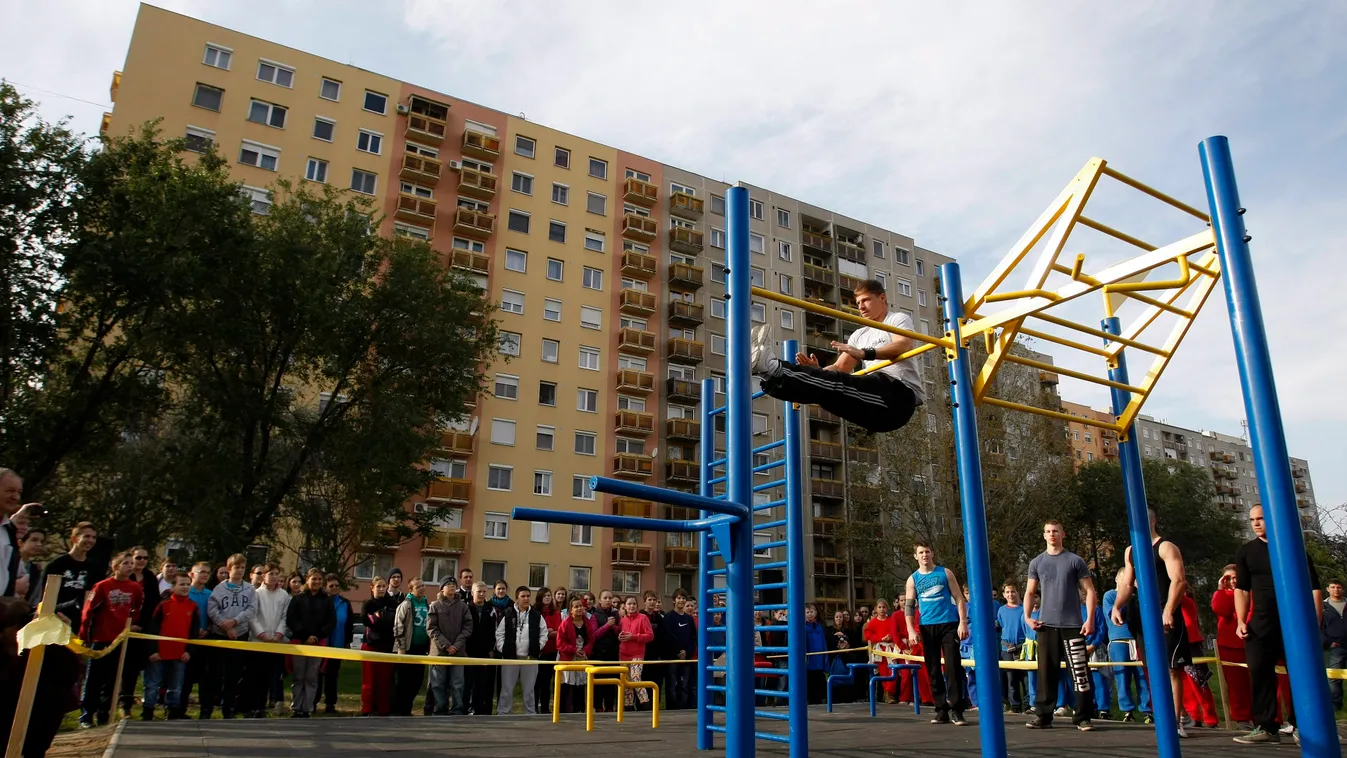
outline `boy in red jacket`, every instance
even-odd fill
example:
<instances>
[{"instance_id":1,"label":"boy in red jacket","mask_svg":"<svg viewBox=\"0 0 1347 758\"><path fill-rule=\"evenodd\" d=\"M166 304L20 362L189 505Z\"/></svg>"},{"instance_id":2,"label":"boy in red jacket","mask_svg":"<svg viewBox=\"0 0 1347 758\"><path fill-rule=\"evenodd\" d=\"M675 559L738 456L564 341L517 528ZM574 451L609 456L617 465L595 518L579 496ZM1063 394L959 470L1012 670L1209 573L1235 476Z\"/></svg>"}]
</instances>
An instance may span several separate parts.
<instances>
[{"instance_id":1,"label":"boy in red jacket","mask_svg":"<svg viewBox=\"0 0 1347 758\"><path fill-rule=\"evenodd\" d=\"M145 689L141 720L152 721L161 686L164 691L164 698L168 718L172 720L186 717L182 702L181 691L186 665L191 657L185 642L158 641L156 650L150 656L144 676ZM169 596L157 606L152 617L150 633L165 637L195 639L201 627L201 616L198 604L190 598L191 576L180 574L175 577Z\"/></svg>"},{"instance_id":2,"label":"boy in red jacket","mask_svg":"<svg viewBox=\"0 0 1347 758\"><path fill-rule=\"evenodd\" d=\"M113 559L110 567L114 575L95 584L83 608L81 636L93 650L101 650L112 644L125 628L127 621L138 617L143 601L143 587L140 583L129 579L135 567L131 553L123 552ZM111 705L111 697L117 673L119 656L111 654L89 661L82 697L80 724L82 728L93 728L96 719L99 726L108 724ZM131 626L132 631L139 631L139 627Z\"/></svg>"},{"instance_id":3,"label":"boy in red jacket","mask_svg":"<svg viewBox=\"0 0 1347 758\"><path fill-rule=\"evenodd\" d=\"M1209 684L1212 673L1207 664L1189 664L1186 668L1187 675L1183 680L1183 706L1197 727L1216 728L1219 721L1214 700L1214 696ZM1204 654L1203 647L1203 638L1198 621L1197 608L1195 601L1190 593L1185 592L1180 605L1192 658L1197 658Z\"/></svg>"}]
</instances>

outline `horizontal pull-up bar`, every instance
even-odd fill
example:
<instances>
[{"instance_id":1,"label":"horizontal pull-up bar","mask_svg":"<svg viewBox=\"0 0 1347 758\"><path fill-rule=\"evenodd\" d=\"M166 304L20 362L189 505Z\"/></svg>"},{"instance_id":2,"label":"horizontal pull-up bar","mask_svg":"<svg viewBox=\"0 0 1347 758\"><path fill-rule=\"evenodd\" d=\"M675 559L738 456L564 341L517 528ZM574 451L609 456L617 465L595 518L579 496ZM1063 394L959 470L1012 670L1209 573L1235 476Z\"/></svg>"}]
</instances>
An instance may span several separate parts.
<instances>
[{"instance_id":1,"label":"horizontal pull-up bar","mask_svg":"<svg viewBox=\"0 0 1347 758\"><path fill-rule=\"evenodd\" d=\"M1166 357L1170 356L1170 351L1127 338L1109 334L1101 330L1044 313L1043 312L1028 314L1032 317L1107 340L1120 343L1126 346L1154 354Z\"/></svg>"},{"instance_id":2,"label":"horizontal pull-up bar","mask_svg":"<svg viewBox=\"0 0 1347 758\"><path fill-rule=\"evenodd\" d=\"M1110 357L1108 351L1101 347L1092 346L1064 338L1048 333L1023 327L1017 330L1018 334L1040 339L1094 354L1104 357Z\"/></svg>"},{"instance_id":3,"label":"horizontal pull-up bar","mask_svg":"<svg viewBox=\"0 0 1347 758\"><path fill-rule=\"evenodd\" d=\"M591 513L559 511L520 507L512 510L511 519L518 520L620 529L635 529L662 532L703 532L721 524L729 525L739 522L738 516L718 515L700 519L680 520L671 520L625 516L602 513Z\"/></svg>"},{"instance_id":4,"label":"horizontal pull-up bar","mask_svg":"<svg viewBox=\"0 0 1347 758\"><path fill-rule=\"evenodd\" d=\"M1052 372L1064 375L1084 381L1100 384L1143 396L1147 393L1143 388L1108 380L1070 369L1008 353L1003 356L1003 360L1038 369L1042 371Z\"/></svg>"},{"instance_id":5,"label":"horizontal pull-up bar","mask_svg":"<svg viewBox=\"0 0 1347 758\"><path fill-rule=\"evenodd\" d=\"M927 343L905 352L901 354L892 360L886 360L880 361L853 373L857 376L865 375L888 367L892 365L897 361L906 360L933 349L941 347L941 345L936 343Z\"/></svg>"},{"instance_id":6,"label":"horizontal pull-up bar","mask_svg":"<svg viewBox=\"0 0 1347 758\"><path fill-rule=\"evenodd\" d=\"M875 321L859 316L855 316L839 310L757 287L751 287L752 296L760 297L827 316L870 327L908 338L921 343L938 345L953 350L953 343L944 336L937 337Z\"/></svg>"},{"instance_id":7,"label":"horizontal pull-up bar","mask_svg":"<svg viewBox=\"0 0 1347 758\"><path fill-rule=\"evenodd\" d=\"M1140 191L1189 214L1205 222L1211 221L1209 215L1169 195L1159 191L1105 165L1102 169L1102 173Z\"/></svg>"},{"instance_id":8,"label":"horizontal pull-up bar","mask_svg":"<svg viewBox=\"0 0 1347 758\"><path fill-rule=\"evenodd\" d=\"M1138 247L1149 252L1158 249L1158 247L1101 223L1083 215L1079 215L1076 220L1082 225Z\"/></svg>"},{"instance_id":9,"label":"horizontal pull-up bar","mask_svg":"<svg viewBox=\"0 0 1347 758\"><path fill-rule=\"evenodd\" d=\"M1037 297L1046 299L1055 302L1061 299L1060 295L1052 291L1041 289L1033 289L1029 290L1023 290L989 294L984 299L984 303L999 302L1031 297Z\"/></svg>"},{"instance_id":10,"label":"horizontal pull-up bar","mask_svg":"<svg viewBox=\"0 0 1347 758\"><path fill-rule=\"evenodd\" d=\"M1152 306L1161 310L1169 312L1182 317L1191 319L1196 315L1192 312L1178 307L1171 304L1139 293L1131 290L1125 290L1118 293Z\"/></svg>"},{"instance_id":11,"label":"horizontal pull-up bar","mask_svg":"<svg viewBox=\"0 0 1347 758\"><path fill-rule=\"evenodd\" d=\"M998 407L1023 411L1035 414L1110 430L1120 432L1119 425L1076 416L1066 413L999 399L994 397L984 396L979 402Z\"/></svg>"},{"instance_id":12,"label":"horizontal pull-up bar","mask_svg":"<svg viewBox=\"0 0 1347 758\"><path fill-rule=\"evenodd\" d=\"M704 510L714 513L732 515L747 520L751 513L750 507L746 505L684 492L651 486L607 477L593 476L590 480L591 489L597 492L658 502L677 507L683 507Z\"/></svg>"}]
</instances>

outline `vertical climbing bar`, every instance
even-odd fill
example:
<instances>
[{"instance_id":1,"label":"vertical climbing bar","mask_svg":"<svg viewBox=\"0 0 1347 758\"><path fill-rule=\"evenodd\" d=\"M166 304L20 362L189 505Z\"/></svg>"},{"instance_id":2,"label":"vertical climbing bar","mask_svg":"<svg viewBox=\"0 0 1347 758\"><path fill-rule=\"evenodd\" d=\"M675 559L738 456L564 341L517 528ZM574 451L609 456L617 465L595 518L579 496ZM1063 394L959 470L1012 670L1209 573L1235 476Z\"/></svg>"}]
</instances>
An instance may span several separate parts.
<instances>
[{"instance_id":1,"label":"vertical climbing bar","mask_svg":"<svg viewBox=\"0 0 1347 758\"><path fill-rule=\"evenodd\" d=\"M786 567L788 617L787 622L789 714L790 758L808 758L810 750L808 733L807 652L804 611L805 602L804 531L803 527L801 410L795 403L785 402L783 406L785 455ZM786 340L784 346L785 360L793 361L798 349L797 340Z\"/></svg>"},{"instance_id":2,"label":"vertical climbing bar","mask_svg":"<svg viewBox=\"0 0 1347 758\"><path fill-rule=\"evenodd\" d=\"M1159 758L1180 758L1175 704L1171 688L1162 619L1162 608L1165 600L1159 597L1159 582L1155 563L1152 557L1151 536L1139 446L1133 425L1127 430L1126 439L1118 443L1134 569L1136 574L1137 601L1141 616L1147 679L1150 687L1157 740ZM1128 374L1125 349L1118 352L1109 371L1109 379L1122 384L1127 384ZM1121 416L1130 402L1132 393L1116 388L1111 389L1114 416ZM1120 334L1121 324L1119 317L1110 317L1101 321L1101 328L1110 334Z\"/></svg>"},{"instance_id":3,"label":"vertical climbing bar","mask_svg":"<svg viewBox=\"0 0 1347 758\"><path fill-rule=\"evenodd\" d=\"M1250 437L1265 520L1283 641L1303 754L1315 758L1341 758L1341 751L1321 653L1310 579L1269 348L1227 138L1217 135L1201 142L1200 153L1213 231L1216 239Z\"/></svg>"},{"instance_id":4,"label":"vertical climbing bar","mask_svg":"<svg viewBox=\"0 0 1347 758\"><path fill-rule=\"evenodd\" d=\"M748 192L744 187L732 187L726 193L727 229L727 295L726 418L727 500L751 507L753 486L752 455L750 348L751 339ZM726 758L753 758L755 754L754 633L753 626L754 585L752 515L731 526L729 544L719 545L727 567L726 620L727 633L726 710Z\"/></svg>"},{"instance_id":5,"label":"vertical climbing bar","mask_svg":"<svg viewBox=\"0 0 1347 758\"><path fill-rule=\"evenodd\" d=\"M1007 753L1002 707L999 662L999 647L994 630L994 592L990 573L989 554L979 442L968 352L962 343L960 334L964 303L958 264L946 263L941 266L940 277L943 316L948 334L956 347L947 353L960 496L968 580L971 600L970 631L973 635L975 668L977 677L981 748L982 758L1005 758Z\"/></svg>"},{"instance_id":6,"label":"vertical climbing bar","mask_svg":"<svg viewBox=\"0 0 1347 758\"><path fill-rule=\"evenodd\" d=\"M708 611L712 606L710 571L713 567L713 559L708 556L712 542L708 530L698 534L699 554L699 573L697 589L698 608L697 651L697 750L710 750L713 745L713 736L710 727L714 718L709 708L711 700L708 688L714 681L708 669L714 657L708 653L709 635L707 630L712 617ZM714 457L714 418L709 413L714 406L714 382L710 378L701 381L700 434L700 489L699 494L708 497L714 496L713 487L709 483L714 474L714 469L710 464ZM703 518L711 515L706 511L700 511Z\"/></svg>"}]
</instances>

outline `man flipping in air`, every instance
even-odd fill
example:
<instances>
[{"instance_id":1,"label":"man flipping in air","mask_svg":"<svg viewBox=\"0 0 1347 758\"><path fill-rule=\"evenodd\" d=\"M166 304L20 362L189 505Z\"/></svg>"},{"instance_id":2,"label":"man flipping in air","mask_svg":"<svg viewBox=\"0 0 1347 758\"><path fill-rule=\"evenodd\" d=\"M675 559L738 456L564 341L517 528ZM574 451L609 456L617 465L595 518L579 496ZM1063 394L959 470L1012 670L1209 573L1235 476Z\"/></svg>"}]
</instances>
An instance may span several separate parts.
<instances>
[{"instance_id":1,"label":"man flipping in air","mask_svg":"<svg viewBox=\"0 0 1347 758\"><path fill-rule=\"evenodd\" d=\"M814 355L798 354L793 364L774 358L773 341L769 326L754 327L751 346L751 371L762 378L762 388L768 395L781 400L816 405L872 432L894 431L905 425L925 398L917 364L910 360L899 361L870 373L859 376L851 374L859 364L869 367L881 361L891 361L918 345L913 339L871 327L858 328L845 342L831 342L840 355L833 364L821 368ZM911 331L915 331L911 316L904 313L890 311L883 285L875 280L866 280L854 289L857 307L865 318Z\"/></svg>"}]
</instances>

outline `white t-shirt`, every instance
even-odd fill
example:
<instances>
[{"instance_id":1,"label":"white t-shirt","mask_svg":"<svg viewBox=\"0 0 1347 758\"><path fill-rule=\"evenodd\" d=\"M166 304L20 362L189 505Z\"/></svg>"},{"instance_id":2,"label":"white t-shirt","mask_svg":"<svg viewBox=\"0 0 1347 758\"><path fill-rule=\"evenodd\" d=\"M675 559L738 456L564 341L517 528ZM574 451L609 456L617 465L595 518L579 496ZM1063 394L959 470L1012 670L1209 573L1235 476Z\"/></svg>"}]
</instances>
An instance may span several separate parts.
<instances>
[{"instance_id":1,"label":"white t-shirt","mask_svg":"<svg viewBox=\"0 0 1347 758\"><path fill-rule=\"evenodd\" d=\"M900 361L881 369L877 372L900 380L914 392L918 403L924 403L925 397L924 390L916 364L912 359ZM849 345L860 349L879 348L889 343L894 334L871 327L861 327L852 334L848 340ZM913 331L915 328L911 317L901 312L889 312L882 321L888 325ZM877 361L863 361L864 367L868 367Z\"/></svg>"}]
</instances>

